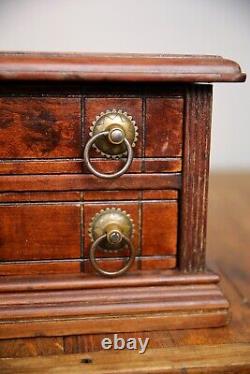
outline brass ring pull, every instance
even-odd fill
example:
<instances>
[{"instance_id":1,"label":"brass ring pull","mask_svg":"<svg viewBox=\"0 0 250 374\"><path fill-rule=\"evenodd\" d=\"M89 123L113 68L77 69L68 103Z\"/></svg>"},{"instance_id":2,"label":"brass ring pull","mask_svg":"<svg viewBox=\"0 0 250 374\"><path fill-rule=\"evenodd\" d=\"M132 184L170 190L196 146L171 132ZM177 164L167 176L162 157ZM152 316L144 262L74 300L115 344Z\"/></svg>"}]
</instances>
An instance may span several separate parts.
<instances>
[{"instance_id":1,"label":"brass ring pull","mask_svg":"<svg viewBox=\"0 0 250 374\"><path fill-rule=\"evenodd\" d=\"M90 138L85 147L84 152L84 159L89 170L96 176L101 178L110 179L118 177L125 173L127 171L131 164L133 159L133 151L130 143L125 136L122 135L122 131L117 128L115 128L110 131L104 131L97 134ZM117 172L110 174L108 174L102 173L96 170L92 165L90 161L89 154L90 149L95 142L98 138L102 137L103 136L108 136L110 141L114 144L119 144L123 142L125 143L127 150L127 160L124 166Z\"/></svg>"},{"instance_id":2,"label":"brass ring pull","mask_svg":"<svg viewBox=\"0 0 250 374\"><path fill-rule=\"evenodd\" d=\"M134 261L136 256L136 251L132 243L132 241L134 230L134 225L133 220L130 215L125 211L123 211L119 208L112 207L110 208L102 209L93 216L89 226L89 233L92 243L89 254L90 262L96 272L102 275L110 277L115 277L125 273L130 268ZM129 257L124 266L120 270L112 272L102 269L98 264L96 258L96 252L97 248L102 251L109 253L119 254L127 243L129 250Z\"/></svg>"},{"instance_id":3,"label":"brass ring pull","mask_svg":"<svg viewBox=\"0 0 250 374\"><path fill-rule=\"evenodd\" d=\"M105 276L110 277L116 277L121 275L125 273L132 265L135 259L136 253L135 249L131 241L131 240L121 233L120 232L121 238L121 239L125 241L129 246L130 250L130 255L128 260L124 267L123 267L119 270L111 272L103 269L98 266L96 259L95 254L99 244L105 239L107 238L107 234L104 234L96 239L92 245L90 249L89 258L90 256L90 261L93 267L96 271L98 273Z\"/></svg>"}]
</instances>

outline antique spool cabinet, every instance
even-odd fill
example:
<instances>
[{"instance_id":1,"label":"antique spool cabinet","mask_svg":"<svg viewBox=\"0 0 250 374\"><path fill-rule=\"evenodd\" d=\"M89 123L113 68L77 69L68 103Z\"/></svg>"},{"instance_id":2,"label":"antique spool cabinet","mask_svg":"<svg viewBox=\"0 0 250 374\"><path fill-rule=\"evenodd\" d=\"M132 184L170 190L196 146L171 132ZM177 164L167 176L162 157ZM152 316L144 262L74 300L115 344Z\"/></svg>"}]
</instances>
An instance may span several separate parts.
<instances>
[{"instance_id":1,"label":"antique spool cabinet","mask_svg":"<svg viewBox=\"0 0 250 374\"><path fill-rule=\"evenodd\" d=\"M218 276L208 271L205 262L205 251L212 89L211 82L241 82L246 78L236 63L217 56L141 55L102 55L1 53L0 58L0 258L0 337L11 342L18 338L59 337L65 340L67 336L99 333L220 326L228 322L228 303L220 291Z\"/></svg>"}]
</instances>

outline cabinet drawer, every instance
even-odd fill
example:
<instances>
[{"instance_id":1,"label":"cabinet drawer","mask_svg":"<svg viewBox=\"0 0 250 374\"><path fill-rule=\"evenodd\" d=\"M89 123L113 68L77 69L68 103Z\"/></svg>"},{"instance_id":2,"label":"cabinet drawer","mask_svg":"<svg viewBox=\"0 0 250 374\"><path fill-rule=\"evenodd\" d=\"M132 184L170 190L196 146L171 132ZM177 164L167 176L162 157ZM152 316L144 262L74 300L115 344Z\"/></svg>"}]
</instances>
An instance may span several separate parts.
<instances>
[{"instance_id":1,"label":"cabinet drawer","mask_svg":"<svg viewBox=\"0 0 250 374\"><path fill-rule=\"evenodd\" d=\"M0 275L9 274L18 274L74 272L94 272L89 259L91 246L94 240L90 234L90 228L93 222L93 217L106 209L115 209L126 213L133 222L133 234L131 240L136 252L135 261L130 271L145 269L163 269L174 268L176 264L178 213L178 205L176 191L166 191L164 200L160 200L163 196L163 191L142 191L114 192L114 198L112 202L109 200L112 192L105 191L101 192L90 191L85 193L71 195L72 201L59 202L55 201L43 203L39 199L39 193L44 200L45 194L37 192L34 196L35 201L31 202L33 198L25 193L19 193L19 200L23 199L23 203L0 203L0 212L2 219L0 230ZM117 267L126 260L130 250L124 246L119 252L105 251L100 247L96 252L96 259L99 264L111 270ZM69 193L61 192L60 198L70 199ZM15 201L18 197L7 195L2 198ZM46 198L54 198L50 193ZM145 196L145 200L140 200L141 196ZM127 202L127 196L133 199Z\"/></svg>"},{"instance_id":2,"label":"cabinet drawer","mask_svg":"<svg viewBox=\"0 0 250 374\"><path fill-rule=\"evenodd\" d=\"M133 201L133 203L127 202L116 201L111 204L108 202L89 203L84 206L85 215L85 222L91 222L91 217L111 207L116 209L120 209L130 215L134 224L134 233L132 237L132 241L133 245L136 249L136 257L133 265L130 271L138 270L163 269L175 268L176 264L177 238L177 228L178 206L176 201L169 200L165 201L147 200L149 201ZM108 271L114 271L120 268L124 265L125 261L124 257L128 258L129 254L128 249L116 252L118 253L106 252L97 249L96 256L98 265ZM85 225L85 245L84 247L86 259L85 271L90 273L94 271L88 259L88 255L91 242L88 232L89 225Z\"/></svg>"},{"instance_id":3,"label":"cabinet drawer","mask_svg":"<svg viewBox=\"0 0 250 374\"><path fill-rule=\"evenodd\" d=\"M133 160L126 173L164 173L181 171L182 144L183 98L179 97L152 98L148 97L90 97L80 94L76 97L0 97L0 161L0 174L87 174L91 173L83 156L84 149L90 138L91 128L99 114L114 110L125 112L135 123L138 135L133 148ZM103 173L117 172L124 164L127 155L119 155L120 159L109 159L104 154L97 151L96 147L91 147L90 152L91 162L95 168Z\"/></svg>"}]
</instances>

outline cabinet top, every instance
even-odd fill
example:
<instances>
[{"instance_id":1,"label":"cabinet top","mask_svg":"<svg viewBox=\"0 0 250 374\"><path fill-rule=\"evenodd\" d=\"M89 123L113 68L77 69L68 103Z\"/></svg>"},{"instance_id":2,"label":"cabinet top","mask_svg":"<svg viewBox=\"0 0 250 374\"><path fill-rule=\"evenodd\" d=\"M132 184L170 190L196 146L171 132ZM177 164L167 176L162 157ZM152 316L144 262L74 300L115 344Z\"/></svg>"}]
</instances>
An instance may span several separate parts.
<instances>
[{"instance_id":1,"label":"cabinet top","mask_svg":"<svg viewBox=\"0 0 250 374\"><path fill-rule=\"evenodd\" d=\"M152 82L243 82L246 78L246 74L242 73L239 65L235 62L218 56L208 55L181 55L151 54L147 55L143 54L92 54L62 53L38 53L0 52L0 80L40 80L103 81Z\"/></svg>"}]
</instances>

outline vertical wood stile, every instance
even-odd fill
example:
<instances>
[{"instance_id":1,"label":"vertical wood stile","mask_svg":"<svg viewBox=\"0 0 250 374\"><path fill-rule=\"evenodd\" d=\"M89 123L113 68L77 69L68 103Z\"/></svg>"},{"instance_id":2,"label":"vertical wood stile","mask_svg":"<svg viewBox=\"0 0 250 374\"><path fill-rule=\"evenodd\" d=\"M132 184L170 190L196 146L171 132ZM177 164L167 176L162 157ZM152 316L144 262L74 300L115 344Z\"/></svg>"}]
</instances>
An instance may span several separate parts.
<instances>
[{"instance_id":1,"label":"vertical wood stile","mask_svg":"<svg viewBox=\"0 0 250 374\"><path fill-rule=\"evenodd\" d=\"M210 136L211 128L212 90L212 85L194 85L186 87L186 94L184 114L184 147L183 170L182 186L180 208L179 264L180 270L190 272L204 271L205 265L206 233L207 209L208 183L209 167Z\"/></svg>"}]
</instances>

